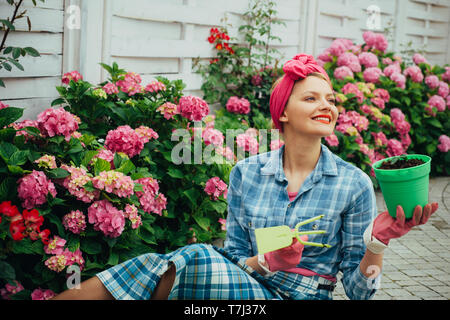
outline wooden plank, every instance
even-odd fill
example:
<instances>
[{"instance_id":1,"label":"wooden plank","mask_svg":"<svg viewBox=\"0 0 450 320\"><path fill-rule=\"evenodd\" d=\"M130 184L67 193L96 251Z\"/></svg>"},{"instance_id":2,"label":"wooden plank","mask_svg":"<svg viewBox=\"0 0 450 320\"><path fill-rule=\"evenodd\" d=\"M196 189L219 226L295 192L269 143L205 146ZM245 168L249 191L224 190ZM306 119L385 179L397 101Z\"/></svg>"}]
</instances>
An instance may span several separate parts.
<instances>
[{"instance_id":1,"label":"wooden plank","mask_svg":"<svg viewBox=\"0 0 450 320\"><path fill-rule=\"evenodd\" d=\"M407 8L407 10L406 14L408 17L417 19L422 20L430 20L435 22L439 22L448 23L449 21L449 10L441 10L433 12L422 11L418 10L410 9Z\"/></svg>"},{"instance_id":2,"label":"wooden plank","mask_svg":"<svg viewBox=\"0 0 450 320\"><path fill-rule=\"evenodd\" d=\"M17 121L19 122L25 120L36 120L38 114L42 112L51 107L52 101L59 97L55 95L54 97L36 98L28 99L6 100L4 102L9 105L15 107L22 108L24 109L23 116Z\"/></svg>"},{"instance_id":3,"label":"wooden plank","mask_svg":"<svg viewBox=\"0 0 450 320\"><path fill-rule=\"evenodd\" d=\"M61 85L61 77L44 77L40 78L13 78L5 79L6 88L0 88L0 101L11 99L36 98L50 97L58 95L57 91L55 87Z\"/></svg>"},{"instance_id":4,"label":"wooden plank","mask_svg":"<svg viewBox=\"0 0 450 320\"><path fill-rule=\"evenodd\" d=\"M435 5L433 6L446 7L450 7L450 1L448 0L412 0L412 1L421 3L430 4Z\"/></svg>"},{"instance_id":5,"label":"wooden plank","mask_svg":"<svg viewBox=\"0 0 450 320\"><path fill-rule=\"evenodd\" d=\"M150 37L156 39L179 40L181 39L181 23L139 20L131 19L115 16L112 17L111 33L116 36L126 38L137 38L135 39Z\"/></svg>"},{"instance_id":6,"label":"wooden plank","mask_svg":"<svg viewBox=\"0 0 450 320\"><path fill-rule=\"evenodd\" d=\"M143 84L144 83L148 83L154 80L156 76L161 76L166 78L172 81L175 80L182 80L186 85L185 91L186 90L199 90L203 82L203 80L200 74L196 73L186 74L166 74L164 73L162 74L141 75Z\"/></svg>"},{"instance_id":7,"label":"wooden plank","mask_svg":"<svg viewBox=\"0 0 450 320\"><path fill-rule=\"evenodd\" d=\"M362 14L362 9L352 6L347 6L340 4L335 1L321 0L319 3L319 14L321 14L338 17L343 18L343 17L354 20L358 19Z\"/></svg>"},{"instance_id":8,"label":"wooden plank","mask_svg":"<svg viewBox=\"0 0 450 320\"><path fill-rule=\"evenodd\" d=\"M9 72L3 69L0 70L0 78L4 79L18 77L18 78L31 77L54 76L61 76L62 72L62 55L42 55L39 57L33 57L29 56L21 57L20 62L24 68L24 72L20 70L13 66L13 70Z\"/></svg>"},{"instance_id":9,"label":"wooden plank","mask_svg":"<svg viewBox=\"0 0 450 320\"><path fill-rule=\"evenodd\" d=\"M206 41L169 40L165 40L148 38L134 39L117 37L113 35L111 42L111 56L134 57L170 58L183 58L210 57L214 55L211 45Z\"/></svg>"},{"instance_id":10,"label":"wooden plank","mask_svg":"<svg viewBox=\"0 0 450 320\"><path fill-rule=\"evenodd\" d=\"M121 68L131 72L132 71L142 73L179 73L179 58L135 58L111 56L111 61L115 61L119 66Z\"/></svg>"},{"instance_id":11,"label":"wooden plank","mask_svg":"<svg viewBox=\"0 0 450 320\"><path fill-rule=\"evenodd\" d=\"M43 33L13 31L7 36L6 46L21 47L32 47L42 54L62 54L62 47L63 37L61 33ZM0 30L0 39L2 39L4 32Z\"/></svg>"},{"instance_id":12,"label":"wooden plank","mask_svg":"<svg viewBox=\"0 0 450 320\"><path fill-rule=\"evenodd\" d=\"M50 32L63 32L64 12L61 10L53 10L44 8L34 7L27 9L27 14L30 18L33 32L39 32L43 31ZM0 12L2 12L2 17L11 17L13 12L13 8L9 5L2 2L0 5ZM23 18L16 21L14 25L17 31L28 31L28 26L26 18Z\"/></svg>"},{"instance_id":13,"label":"wooden plank","mask_svg":"<svg viewBox=\"0 0 450 320\"><path fill-rule=\"evenodd\" d=\"M409 26L405 31L406 34L415 35L426 36L430 36L440 38L448 38L448 27L446 28L439 28L441 29L433 28L429 28L429 29L411 26Z\"/></svg>"}]
</instances>

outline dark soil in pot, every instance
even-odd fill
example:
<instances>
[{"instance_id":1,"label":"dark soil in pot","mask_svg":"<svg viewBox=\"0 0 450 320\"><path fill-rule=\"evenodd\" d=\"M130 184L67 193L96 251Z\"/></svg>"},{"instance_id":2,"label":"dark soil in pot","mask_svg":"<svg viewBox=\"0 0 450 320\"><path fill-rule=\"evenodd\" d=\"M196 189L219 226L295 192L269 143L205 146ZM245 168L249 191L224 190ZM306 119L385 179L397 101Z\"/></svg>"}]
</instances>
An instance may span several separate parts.
<instances>
[{"instance_id":1,"label":"dark soil in pot","mask_svg":"<svg viewBox=\"0 0 450 320\"><path fill-rule=\"evenodd\" d=\"M418 159L397 158L392 160L388 160L382 163L378 168L379 169L387 170L402 169L409 168L421 165L425 163L425 162L419 159Z\"/></svg>"}]
</instances>

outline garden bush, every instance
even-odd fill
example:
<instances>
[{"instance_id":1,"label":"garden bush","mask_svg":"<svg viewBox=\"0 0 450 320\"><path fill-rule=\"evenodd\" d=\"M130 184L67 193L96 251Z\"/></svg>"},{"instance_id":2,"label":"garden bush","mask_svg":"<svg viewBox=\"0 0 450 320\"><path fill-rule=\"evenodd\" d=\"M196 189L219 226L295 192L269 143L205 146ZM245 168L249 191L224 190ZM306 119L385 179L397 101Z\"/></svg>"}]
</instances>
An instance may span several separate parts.
<instances>
[{"instance_id":1,"label":"garden bush","mask_svg":"<svg viewBox=\"0 0 450 320\"><path fill-rule=\"evenodd\" d=\"M449 94L450 68L429 64L423 56L417 53L413 57L413 63L409 65L402 61L401 57L388 50L388 43L383 35L368 31L363 34L364 43L358 45L347 39L337 39L317 59L320 64L324 66L332 80L337 97L340 114L337 124L335 134L325 139L325 143L337 154L344 159L355 164L371 176L375 186L377 184L370 166L376 161L392 156L404 154L425 154L433 157L432 175L448 175L450 171L450 139L447 134L450 130L450 98Z\"/></svg>"},{"instance_id":2,"label":"garden bush","mask_svg":"<svg viewBox=\"0 0 450 320\"><path fill-rule=\"evenodd\" d=\"M23 109L0 104L0 291L3 299L45 299L77 282L77 267L81 282L100 271L133 257L149 252L168 252L190 243L201 242L210 243L225 236L226 200L229 173L236 159L234 147L240 148L244 157L250 155L249 146L240 138L225 146L223 133L214 128L214 117L209 115L209 105L201 98L183 95L184 83L160 78L144 86L138 74L121 70L115 62L112 66L102 65L110 74L108 81L95 86L84 80L77 71L63 75L61 86L57 87L60 97L53 102L52 107L39 114L36 120L17 121L22 117Z\"/></svg>"}]
</instances>

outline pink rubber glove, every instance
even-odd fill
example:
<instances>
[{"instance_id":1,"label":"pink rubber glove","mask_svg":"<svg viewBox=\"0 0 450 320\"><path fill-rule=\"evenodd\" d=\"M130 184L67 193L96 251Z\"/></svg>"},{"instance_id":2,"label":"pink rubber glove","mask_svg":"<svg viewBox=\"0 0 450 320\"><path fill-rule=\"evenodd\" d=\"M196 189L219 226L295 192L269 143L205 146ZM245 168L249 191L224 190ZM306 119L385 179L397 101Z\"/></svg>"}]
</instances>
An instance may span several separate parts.
<instances>
[{"instance_id":1,"label":"pink rubber glove","mask_svg":"<svg viewBox=\"0 0 450 320\"><path fill-rule=\"evenodd\" d=\"M438 203L426 204L424 209L419 205L414 209L413 217L409 220L405 222L405 215L402 207L398 205L396 213L396 219L392 218L387 211L382 213L375 218L371 235L386 245L387 245L391 239L398 238L404 235L410 231L412 227L425 224L429 218L438 208Z\"/></svg>"},{"instance_id":2,"label":"pink rubber glove","mask_svg":"<svg viewBox=\"0 0 450 320\"><path fill-rule=\"evenodd\" d=\"M264 254L264 257L268 265L268 269L272 272L294 268L299 264L302 256L304 245L299 242L296 238L294 238L292 244L288 247L280 249L275 251L269 252ZM303 242L308 240L308 235L300 236Z\"/></svg>"}]
</instances>

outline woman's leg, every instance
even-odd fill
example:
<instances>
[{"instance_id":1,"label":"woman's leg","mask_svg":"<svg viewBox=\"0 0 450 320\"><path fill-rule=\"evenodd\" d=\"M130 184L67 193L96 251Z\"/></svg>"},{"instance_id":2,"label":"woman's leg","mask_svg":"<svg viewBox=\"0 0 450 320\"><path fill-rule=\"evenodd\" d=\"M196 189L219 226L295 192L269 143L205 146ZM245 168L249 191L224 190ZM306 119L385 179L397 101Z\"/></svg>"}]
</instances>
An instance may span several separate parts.
<instances>
[{"instance_id":1,"label":"woman's leg","mask_svg":"<svg viewBox=\"0 0 450 320\"><path fill-rule=\"evenodd\" d=\"M97 277L93 277L85 281L80 284L80 289L69 289L65 291L50 300L113 300L114 298L102 283Z\"/></svg>"}]
</instances>

